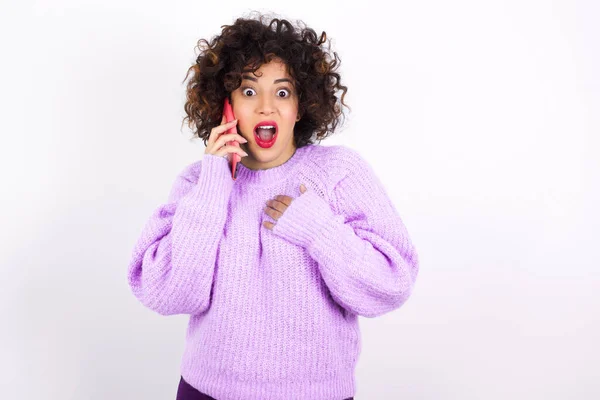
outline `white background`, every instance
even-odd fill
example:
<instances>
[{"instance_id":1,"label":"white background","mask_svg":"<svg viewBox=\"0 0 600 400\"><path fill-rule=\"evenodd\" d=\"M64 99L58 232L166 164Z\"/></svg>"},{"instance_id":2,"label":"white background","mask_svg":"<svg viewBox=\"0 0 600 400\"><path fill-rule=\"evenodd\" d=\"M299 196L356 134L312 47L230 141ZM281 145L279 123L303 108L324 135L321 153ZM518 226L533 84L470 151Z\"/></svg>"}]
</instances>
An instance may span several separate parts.
<instances>
[{"instance_id":1,"label":"white background","mask_svg":"<svg viewBox=\"0 0 600 400\"><path fill-rule=\"evenodd\" d=\"M283 18L302 20L320 34L324 29L342 60L340 71L351 109L344 126L322 145L342 144L356 149L373 166L395 203L419 252L421 268L413 296L402 308L376 319L360 318L364 346L357 367L357 399L600 399L600 257L598 253L600 188L600 96L599 5L592 1L473 1L367 2L329 1L285 3L280 1L52 1L3 1L0 16L1 195L0 399L175 399L187 316L163 317L141 306L127 287L126 270L132 248L148 216L165 201L177 172L204 155L202 141L190 141L191 131L182 126L185 71L194 62L196 41L219 34L221 27L254 10L275 12Z\"/></svg>"}]
</instances>

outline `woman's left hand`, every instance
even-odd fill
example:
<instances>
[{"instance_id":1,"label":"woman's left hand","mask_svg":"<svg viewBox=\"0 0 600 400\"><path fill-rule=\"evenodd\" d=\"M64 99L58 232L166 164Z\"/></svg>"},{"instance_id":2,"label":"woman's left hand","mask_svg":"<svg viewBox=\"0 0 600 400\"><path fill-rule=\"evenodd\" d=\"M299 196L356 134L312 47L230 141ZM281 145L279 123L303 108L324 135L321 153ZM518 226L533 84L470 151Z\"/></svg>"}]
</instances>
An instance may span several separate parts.
<instances>
[{"instance_id":1,"label":"woman's left hand","mask_svg":"<svg viewBox=\"0 0 600 400\"><path fill-rule=\"evenodd\" d=\"M265 213L277 221L283 214L294 199L292 197L284 195L278 195L273 199L267 201L267 205L265 208ZM268 229L272 230L275 224L269 221L264 221L263 224ZM304 184L300 184L300 190L301 194L305 193L307 189Z\"/></svg>"}]
</instances>

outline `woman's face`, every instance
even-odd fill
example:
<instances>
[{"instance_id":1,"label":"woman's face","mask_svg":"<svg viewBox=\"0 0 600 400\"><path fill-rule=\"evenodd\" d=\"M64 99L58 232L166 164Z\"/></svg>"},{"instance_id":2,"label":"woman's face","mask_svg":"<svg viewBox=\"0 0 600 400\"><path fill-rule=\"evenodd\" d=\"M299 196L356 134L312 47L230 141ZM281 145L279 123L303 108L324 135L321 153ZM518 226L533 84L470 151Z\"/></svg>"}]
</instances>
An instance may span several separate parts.
<instances>
[{"instance_id":1,"label":"woman's face","mask_svg":"<svg viewBox=\"0 0 600 400\"><path fill-rule=\"evenodd\" d=\"M293 135L295 123L299 120L298 113L298 99L291 77L287 74L285 64L276 59L259 67L255 75L249 72L243 74L241 86L231 93L231 101L234 114L238 121L237 127L239 134L249 141L239 146L249 155L241 158L241 163L248 168L254 170L271 168L283 164L293 155L296 149ZM274 129L256 130L259 123L274 126ZM266 134L261 141L259 132Z\"/></svg>"}]
</instances>

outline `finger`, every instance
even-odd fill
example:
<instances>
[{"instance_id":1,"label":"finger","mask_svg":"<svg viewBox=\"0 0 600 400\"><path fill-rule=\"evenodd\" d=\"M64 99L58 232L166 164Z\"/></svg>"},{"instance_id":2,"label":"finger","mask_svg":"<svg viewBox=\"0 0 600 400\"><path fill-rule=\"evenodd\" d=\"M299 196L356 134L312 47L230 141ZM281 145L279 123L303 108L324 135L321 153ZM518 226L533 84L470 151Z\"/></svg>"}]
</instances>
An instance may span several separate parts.
<instances>
[{"instance_id":1,"label":"finger","mask_svg":"<svg viewBox=\"0 0 600 400\"><path fill-rule=\"evenodd\" d=\"M276 220L280 218L283 214L282 213L267 206L266 208L265 206L265 213L271 217Z\"/></svg>"},{"instance_id":2,"label":"finger","mask_svg":"<svg viewBox=\"0 0 600 400\"><path fill-rule=\"evenodd\" d=\"M216 140L220 137L222 133L233 127L237 124L237 120L233 120L233 121L218 126L213 128L209 137L209 142L212 143L216 142Z\"/></svg>"},{"instance_id":3,"label":"finger","mask_svg":"<svg viewBox=\"0 0 600 400\"><path fill-rule=\"evenodd\" d=\"M209 142L212 143L216 140L214 133L214 130L211 130L211 132L209 136ZM225 124L226 122L226 117L224 113L223 113L221 121L219 125L219 126Z\"/></svg>"},{"instance_id":4,"label":"finger","mask_svg":"<svg viewBox=\"0 0 600 400\"><path fill-rule=\"evenodd\" d=\"M227 143L227 144L232 145L239 147L240 143L247 143L248 141L240 135L231 133L233 134L223 134L219 136L220 137L216 139L215 144L218 148L221 147Z\"/></svg>"},{"instance_id":5,"label":"finger","mask_svg":"<svg viewBox=\"0 0 600 400\"><path fill-rule=\"evenodd\" d=\"M264 221L263 224L264 227L271 230L273 229L274 225L272 222L268 221Z\"/></svg>"},{"instance_id":6,"label":"finger","mask_svg":"<svg viewBox=\"0 0 600 400\"><path fill-rule=\"evenodd\" d=\"M291 197L283 195L278 195L274 197L276 198L275 199L283 203L287 206L289 206L290 205L292 200L293 200Z\"/></svg>"},{"instance_id":7,"label":"finger","mask_svg":"<svg viewBox=\"0 0 600 400\"><path fill-rule=\"evenodd\" d=\"M278 201L273 200L269 200L269 202L267 202L267 205L273 209L278 211L282 213L286 210L288 206Z\"/></svg>"},{"instance_id":8,"label":"finger","mask_svg":"<svg viewBox=\"0 0 600 400\"><path fill-rule=\"evenodd\" d=\"M238 146L230 145L224 145L216 148L220 149L214 154L222 157L230 153L236 153L240 155L240 157L244 157L248 156L248 153L246 152Z\"/></svg>"}]
</instances>

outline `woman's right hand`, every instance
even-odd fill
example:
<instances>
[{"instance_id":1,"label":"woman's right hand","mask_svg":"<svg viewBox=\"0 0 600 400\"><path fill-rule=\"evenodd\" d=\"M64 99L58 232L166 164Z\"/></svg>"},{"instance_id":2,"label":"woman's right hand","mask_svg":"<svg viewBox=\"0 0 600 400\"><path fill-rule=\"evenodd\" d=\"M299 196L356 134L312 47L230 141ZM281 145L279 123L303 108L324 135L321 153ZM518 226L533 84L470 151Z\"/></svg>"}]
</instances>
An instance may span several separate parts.
<instances>
[{"instance_id":1,"label":"woman's right hand","mask_svg":"<svg viewBox=\"0 0 600 400\"><path fill-rule=\"evenodd\" d=\"M238 121L237 119L225 124L225 117L224 115L221 121L221 125L214 127L211 131L204 154L208 154L226 157L230 153L236 153L243 157L249 155L238 146L234 145L227 145L226 143L234 140L240 143L247 143L246 139L237 133L223 134L231 128L236 126Z\"/></svg>"}]
</instances>

